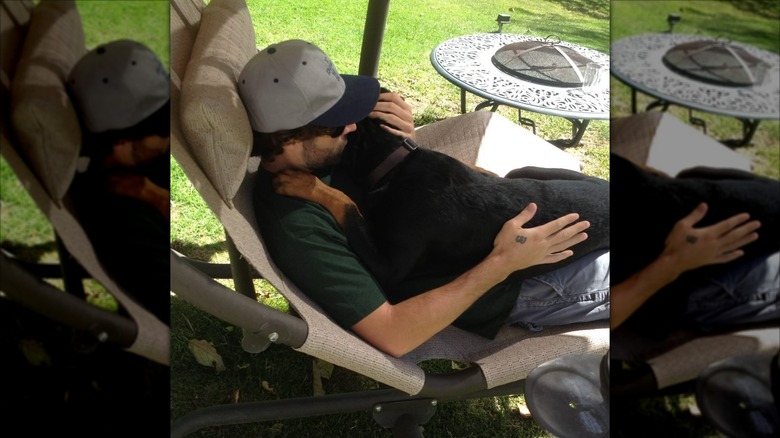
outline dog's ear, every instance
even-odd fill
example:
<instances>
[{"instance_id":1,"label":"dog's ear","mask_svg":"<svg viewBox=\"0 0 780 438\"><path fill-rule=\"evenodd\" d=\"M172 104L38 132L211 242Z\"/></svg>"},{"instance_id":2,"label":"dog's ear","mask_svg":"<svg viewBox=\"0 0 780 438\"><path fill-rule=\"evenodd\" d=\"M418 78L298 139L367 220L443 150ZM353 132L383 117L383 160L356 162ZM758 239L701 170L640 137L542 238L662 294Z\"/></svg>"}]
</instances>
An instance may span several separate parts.
<instances>
[{"instance_id":1,"label":"dog's ear","mask_svg":"<svg viewBox=\"0 0 780 438\"><path fill-rule=\"evenodd\" d=\"M376 118L366 117L356 123L357 127L356 131L349 134L350 142L356 143L352 146L358 148L368 147L370 143L374 143L380 141L389 141L388 135L392 136L393 135L381 128L382 121Z\"/></svg>"},{"instance_id":2,"label":"dog's ear","mask_svg":"<svg viewBox=\"0 0 780 438\"><path fill-rule=\"evenodd\" d=\"M386 123L380 119L368 117L358 123L358 130L362 130L363 134L366 139L371 139L371 143L379 143L383 145L383 147L393 149L403 141L403 137L398 136L388 131L381 126Z\"/></svg>"},{"instance_id":3,"label":"dog's ear","mask_svg":"<svg viewBox=\"0 0 780 438\"><path fill-rule=\"evenodd\" d=\"M397 136L382 127L382 120L375 118L367 117L357 123L357 129L348 135L348 143L342 154L342 163L358 177L363 178L403 142L403 137Z\"/></svg>"}]
</instances>

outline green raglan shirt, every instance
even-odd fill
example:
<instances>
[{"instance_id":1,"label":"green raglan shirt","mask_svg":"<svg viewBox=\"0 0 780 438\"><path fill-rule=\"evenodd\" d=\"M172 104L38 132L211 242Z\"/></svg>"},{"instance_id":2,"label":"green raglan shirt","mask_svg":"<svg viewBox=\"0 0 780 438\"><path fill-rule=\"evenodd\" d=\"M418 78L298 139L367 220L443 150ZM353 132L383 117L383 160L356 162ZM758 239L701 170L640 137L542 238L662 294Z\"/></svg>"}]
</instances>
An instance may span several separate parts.
<instances>
[{"instance_id":1,"label":"green raglan shirt","mask_svg":"<svg viewBox=\"0 0 780 438\"><path fill-rule=\"evenodd\" d=\"M344 234L331 214L321 206L304 200L278 195L274 192L272 182L273 175L261 169L258 173L253 196L256 216L263 238L274 262L297 287L324 309L327 314L343 328L348 329L375 310L386 301L382 288L351 250ZM510 278L489 291L456 320L453 325L489 338L494 337L508 316L516 301L520 288L520 281L514 281ZM415 295L449 283L456 277L411 279L401 283L401 287ZM321 178L326 184L330 184L330 176Z\"/></svg>"}]
</instances>

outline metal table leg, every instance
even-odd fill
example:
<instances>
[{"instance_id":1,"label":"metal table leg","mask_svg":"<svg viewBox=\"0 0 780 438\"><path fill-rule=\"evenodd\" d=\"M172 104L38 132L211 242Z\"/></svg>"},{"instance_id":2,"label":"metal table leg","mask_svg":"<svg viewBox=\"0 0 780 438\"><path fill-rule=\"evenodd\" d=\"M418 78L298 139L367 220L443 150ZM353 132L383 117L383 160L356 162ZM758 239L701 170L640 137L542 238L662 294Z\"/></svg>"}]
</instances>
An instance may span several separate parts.
<instances>
[{"instance_id":1,"label":"metal table leg","mask_svg":"<svg viewBox=\"0 0 780 438\"><path fill-rule=\"evenodd\" d=\"M531 119L522 117L521 112L521 111L518 107L518 122L522 125L526 126L530 126L532 129L533 134L536 135L536 129L535 122Z\"/></svg>"},{"instance_id":2,"label":"metal table leg","mask_svg":"<svg viewBox=\"0 0 780 438\"><path fill-rule=\"evenodd\" d=\"M740 119L743 124L743 139L736 146L742 146L747 145L751 142L752 138L755 133L760 122L760 120Z\"/></svg>"},{"instance_id":3,"label":"metal table leg","mask_svg":"<svg viewBox=\"0 0 780 438\"><path fill-rule=\"evenodd\" d=\"M570 118L565 118L572 123L572 140L554 140L549 142L560 147L570 147L578 145L590 121ZM491 106L490 111L495 112L500 104L493 100L489 99L476 105L474 111L478 111ZM522 111L518 107L518 121L521 125L531 127L533 134L536 135L536 126L534 120L522 117ZM461 98L461 113L465 115L466 109L466 89L460 88ZM667 102L664 109L669 106Z\"/></svg>"},{"instance_id":4,"label":"metal table leg","mask_svg":"<svg viewBox=\"0 0 780 438\"><path fill-rule=\"evenodd\" d=\"M549 142L561 148L578 146L585 131L588 125L590 120L585 119L583 120L566 118L572 123L572 139L567 141L562 139L551 141Z\"/></svg>"}]
</instances>

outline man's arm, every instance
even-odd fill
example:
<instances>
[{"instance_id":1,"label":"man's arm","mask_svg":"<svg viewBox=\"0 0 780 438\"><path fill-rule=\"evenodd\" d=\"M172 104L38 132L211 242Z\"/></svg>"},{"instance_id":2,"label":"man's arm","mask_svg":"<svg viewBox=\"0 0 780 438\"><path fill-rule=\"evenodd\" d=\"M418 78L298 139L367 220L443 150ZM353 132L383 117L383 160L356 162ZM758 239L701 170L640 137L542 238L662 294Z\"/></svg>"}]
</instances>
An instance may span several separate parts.
<instances>
[{"instance_id":1,"label":"man's arm","mask_svg":"<svg viewBox=\"0 0 780 438\"><path fill-rule=\"evenodd\" d=\"M759 221L748 221L749 217L747 213L738 214L710 226L696 229L694 225L704 218L707 211L707 205L702 203L687 216L676 223L666 240L664 251L649 265L619 284L611 287L611 307L610 324L612 329L617 328L658 291L675 280L684 272L707 265L727 263L745 254L739 248L757 239L759 235L754 231L760 227Z\"/></svg>"},{"instance_id":2,"label":"man's arm","mask_svg":"<svg viewBox=\"0 0 780 438\"><path fill-rule=\"evenodd\" d=\"M399 357L414 349L450 324L480 297L515 271L539 264L555 263L571 256L573 252L567 248L586 239L587 235L583 231L591 225L585 221L577 222L578 214L570 214L540 226L532 228L522 228L534 215L537 208L535 204L531 204L517 216L505 224L494 241L494 249L483 261L448 284L426 292L394 305L386 302L353 326L352 330L375 347L391 355Z\"/></svg>"}]
</instances>

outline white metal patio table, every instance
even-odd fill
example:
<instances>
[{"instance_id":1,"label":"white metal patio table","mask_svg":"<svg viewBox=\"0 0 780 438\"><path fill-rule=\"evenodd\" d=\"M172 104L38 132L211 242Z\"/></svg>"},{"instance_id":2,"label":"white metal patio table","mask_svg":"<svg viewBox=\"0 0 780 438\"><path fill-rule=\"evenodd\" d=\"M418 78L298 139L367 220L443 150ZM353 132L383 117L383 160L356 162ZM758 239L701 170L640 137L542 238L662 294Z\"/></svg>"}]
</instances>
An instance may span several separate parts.
<instances>
[{"instance_id":1,"label":"white metal patio table","mask_svg":"<svg viewBox=\"0 0 780 438\"><path fill-rule=\"evenodd\" d=\"M691 122L704 128L706 134L706 126L702 120L694 118L691 111L695 110L737 118L743 123L742 139L732 143L736 145L744 145L750 142L760 121L768 119L780 119L780 55L745 44L733 41L718 40L700 35L664 33L647 33L621 39L612 43L611 50L612 59L611 74L632 89L632 112L637 113L636 92L641 92L657 99L646 107L646 111L661 105L665 111L671 104L688 108ZM745 68L760 61L766 64L762 80L758 77L755 84L735 84L730 85L712 80L703 80L674 68L664 61L664 57L671 49L680 45L710 39L713 46L727 44L732 48L741 49L750 60L739 60L738 68ZM695 65L701 75L711 71L714 77L725 73L717 71L717 66Z\"/></svg>"},{"instance_id":2,"label":"white metal patio table","mask_svg":"<svg viewBox=\"0 0 780 438\"><path fill-rule=\"evenodd\" d=\"M564 146L573 146L578 144L590 120L595 119L609 120L609 83L605 79L597 88L585 92L581 86L560 86L542 83L507 73L506 69L499 68L494 61L494 55L499 49L514 43L530 41L551 42L550 38L525 35L497 33L484 33L456 37L443 42L432 50L430 57L433 67L446 79L460 88L462 113L466 113L466 91L488 100L477 105L475 111L492 105L492 111L499 105L505 105L522 110L567 118L572 124L572 139L567 141L552 142ZM555 41L555 45L571 49L595 62L608 67L610 60L608 55L589 48L563 41ZM521 122L535 127L532 121L520 116Z\"/></svg>"}]
</instances>

